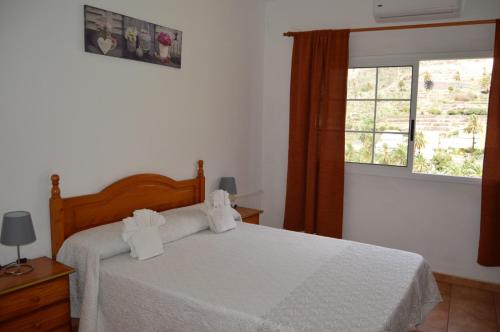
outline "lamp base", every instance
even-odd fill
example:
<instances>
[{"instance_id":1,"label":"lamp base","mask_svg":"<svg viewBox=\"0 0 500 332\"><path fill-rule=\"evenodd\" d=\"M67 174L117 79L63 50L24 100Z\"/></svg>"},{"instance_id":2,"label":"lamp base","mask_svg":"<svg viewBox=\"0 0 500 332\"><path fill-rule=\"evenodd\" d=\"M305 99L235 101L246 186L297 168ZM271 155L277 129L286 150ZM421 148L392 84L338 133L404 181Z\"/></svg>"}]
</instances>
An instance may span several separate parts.
<instances>
[{"instance_id":1,"label":"lamp base","mask_svg":"<svg viewBox=\"0 0 500 332\"><path fill-rule=\"evenodd\" d=\"M11 265L4 268L4 273L8 275L18 276L23 275L29 273L33 271L33 267L31 265L27 264L13 264L15 265Z\"/></svg>"}]
</instances>

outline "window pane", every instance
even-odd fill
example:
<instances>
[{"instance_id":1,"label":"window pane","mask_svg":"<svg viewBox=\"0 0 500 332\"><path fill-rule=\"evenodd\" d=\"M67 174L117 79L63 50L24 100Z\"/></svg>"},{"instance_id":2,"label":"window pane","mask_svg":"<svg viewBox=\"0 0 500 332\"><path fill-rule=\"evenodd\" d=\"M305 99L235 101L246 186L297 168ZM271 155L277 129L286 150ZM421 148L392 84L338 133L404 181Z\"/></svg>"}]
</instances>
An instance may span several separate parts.
<instances>
[{"instance_id":1,"label":"window pane","mask_svg":"<svg viewBox=\"0 0 500 332\"><path fill-rule=\"evenodd\" d=\"M374 119L374 111L375 101L347 101L346 118L346 130L363 131L373 131Z\"/></svg>"},{"instance_id":2,"label":"window pane","mask_svg":"<svg viewBox=\"0 0 500 332\"><path fill-rule=\"evenodd\" d=\"M380 67L378 74L378 92L377 99L411 99L411 93L412 67Z\"/></svg>"},{"instance_id":3,"label":"window pane","mask_svg":"<svg viewBox=\"0 0 500 332\"><path fill-rule=\"evenodd\" d=\"M408 135L398 134L387 134L383 133L381 134L376 134L375 137L376 144L375 147L375 163L377 164L397 166L407 166L407 160Z\"/></svg>"},{"instance_id":4,"label":"window pane","mask_svg":"<svg viewBox=\"0 0 500 332\"><path fill-rule=\"evenodd\" d=\"M345 160L349 162L395 165L407 165L408 138L411 98L412 76L412 66L404 67L387 67L357 68L349 69L347 110L346 119L346 147ZM373 156L375 144L378 155Z\"/></svg>"},{"instance_id":5,"label":"window pane","mask_svg":"<svg viewBox=\"0 0 500 332\"><path fill-rule=\"evenodd\" d=\"M411 101L377 101L376 122L376 131L383 132L389 131L392 132L401 132L408 133L409 129L409 123L410 109Z\"/></svg>"},{"instance_id":6,"label":"window pane","mask_svg":"<svg viewBox=\"0 0 500 332\"><path fill-rule=\"evenodd\" d=\"M372 159L372 151L373 135L364 133L353 133L345 132L345 161L349 162L366 163L371 163Z\"/></svg>"},{"instance_id":7,"label":"window pane","mask_svg":"<svg viewBox=\"0 0 500 332\"><path fill-rule=\"evenodd\" d=\"M376 68L354 68L348 70L348 92L347 99L375 99L376 70Z\"/></svg>"},{"instance_id":8,"label":"window pane","mask_svg":"<svg viewBox=\"0 0 500 332\"><path fill-rule=\"evenodd\" d=\"M482 176L482 166L487 113L492 65L492 59L467 59L463 60L436 60L420 62L418 101L413 172L454 176L478 177Z\"/></svg>"}]
</instances>

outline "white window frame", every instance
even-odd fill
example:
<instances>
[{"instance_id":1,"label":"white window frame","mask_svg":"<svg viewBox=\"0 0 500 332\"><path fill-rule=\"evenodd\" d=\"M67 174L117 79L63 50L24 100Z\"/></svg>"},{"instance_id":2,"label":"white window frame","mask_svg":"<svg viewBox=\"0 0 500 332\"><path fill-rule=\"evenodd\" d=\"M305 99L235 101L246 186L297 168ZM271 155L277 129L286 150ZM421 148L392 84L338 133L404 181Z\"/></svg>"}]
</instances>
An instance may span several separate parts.
<instances>
[{"instance_id":1,"label":"white window frame","mask_svg":"<svg viewBox=\"0 0 500 332\"><path fill-rule=\"evenodd\" d=\"M406 168L409 163L409 145L411 133L411 114L409 114L408 131L406 132L386 131L384 132L376 130L378 105L379 102L392 102L397 101L406 102L410 101L410 108L413 102L412 93L413 95L413 86L411 87L410 98L400 99L378 98L378 86L379 68L399 68L403 67L405 68L412 67L412 80L411 84L413 85L413 76L415 72L413 66L409 65L403 66L396 65L398 66L380 66L358 67L349 67L353 69L363 69L370 68L368 69L376 68L375 87L375 95L373 99L367 98L347 98L347 101L374 101L374 123L372 131L350 130L345 130L346 133L363 133L372 135L372 155L371 162L367 163L346 161L346 163L369 165L373 165L393 167L401 167ZM377 134L384 134L384 133L392 135L408 135L407 156L406 165L378 164L375 162L376 150L376 141L375 139Z\"/></svg>"},{"instance_id":2,"label":"white window frame","mask_svg":"<svg viewBox=\"0 0 500 332\"><path fill-rule=\"evenodd\" d=\"M413 66L411 95L410 118L410 123L416 120L416 114L418 94L419 64L420 61L431 60L462 59L492 58L493 54L491 50L489 51L462 52L446 53L430 53L361 57L350 58L349 63L349 68L370 67L399 66ZM384 165L345 162L345 166L346 174L360 174L404 178L414 180L468 184L477 186L481 185L482 178L463 177L444 175L412 173L414 154L414 140L411 140L411 131L408 138L408 159L407 166L401 166L395 167Z\"/></svg>"}]
</instances>

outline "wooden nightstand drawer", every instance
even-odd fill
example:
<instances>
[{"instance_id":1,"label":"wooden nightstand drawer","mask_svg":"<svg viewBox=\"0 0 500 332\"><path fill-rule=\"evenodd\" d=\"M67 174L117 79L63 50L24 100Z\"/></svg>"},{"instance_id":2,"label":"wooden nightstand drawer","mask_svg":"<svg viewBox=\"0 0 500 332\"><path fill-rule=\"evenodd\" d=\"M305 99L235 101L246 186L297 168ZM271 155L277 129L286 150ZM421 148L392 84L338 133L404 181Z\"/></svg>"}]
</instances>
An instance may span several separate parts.
<instances>
[{"instance_id":1,"label":"wooden nightstand drawer","mask_svg":"<svg viewBox=\"0 0 500 332\"><path fill-rule=\"evenodd\" d=\"M254 224L258 225L259 223L259 216L258 214L256 215L244 218L244 222L252 224Z\"/></svg>"},{"instance_id":2,"label":"wooden nightstand drawer","mask_svg":"<svg viewBox=\"0 0 500 332\"><path fill-rule=\"evenodd\" d=\"M0 296L0 322L22 315L40 308L69 298L68 280L67 275L56 279L51 280L29 287Z\"/></svg>"},{"instance_id":3,"label":"wooden nightstand drawer","mask_svg":"<svg viewBox=\"0 0 500 332\"><path fill-rule=\"evenodd\" d=\"M257 209L253 209L239 206L235 209L240 213L243 222L253 224L259 225L260 221L259 218L262 211Z\"/></svg>"},{"instance_id":4,"label":"wooden nightstand drawer","mask_svg":"<svg viewBox=\"0 0 500 332\"><path fill-rule=\"evenodd\" d=\"M10 320L4 323L0 323L0 331L9 331L24 332L33 331L42 332L51 330L66 325L66 329L69 330L69 302L62 302L41 309L13 320Z\"/></svg>"}]
</instances>

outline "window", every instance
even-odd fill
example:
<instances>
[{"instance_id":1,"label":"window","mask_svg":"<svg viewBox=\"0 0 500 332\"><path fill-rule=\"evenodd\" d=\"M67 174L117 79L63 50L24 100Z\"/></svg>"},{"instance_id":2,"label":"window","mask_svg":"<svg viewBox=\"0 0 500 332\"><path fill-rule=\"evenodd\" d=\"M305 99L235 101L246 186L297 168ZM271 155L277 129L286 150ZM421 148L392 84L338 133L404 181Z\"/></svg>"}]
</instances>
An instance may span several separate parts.
<instances>
[{"instance_id":1,"label":"window","mask_svg":"<svg viewBox=\"0 0 500 332\"><path fill-rule=\"evenodd\" d=\"M413 173L421 173L468 177L481 177L484 152L484 144L490 85L493 59L466 59L464 60L443 60L421 61L419 65L418 92L416 122L416 130L414 144L415 149L413 167Z\"/></svg>"},{"instance_id":2,"label":"window","mask_svg":"<svg viewBox=\"0 0 500 332\"><path fill-rule=\"evenodd\" d=\"M481 178L490 83L493 61L492 57L478 59L457 59L410 61L408 66L350 68L348 74L348 86L345 143L345 161L351 163L369 164L387 166L398 166L407 174L424 174Z\"/></svg>"},{"instance_id":3,"label":"window","mask_svg":"<svg viewBox=\"0 0 500 332\"><path fill-rule=\"evenodd\" d=\"M410 111L411 101L412 66L404 67L391 67L357 68L349 69L348 76L348 89L346 123L346 139L345 158L347 162L401 166L407 166Z\"/></svg>"}]
</instances>

